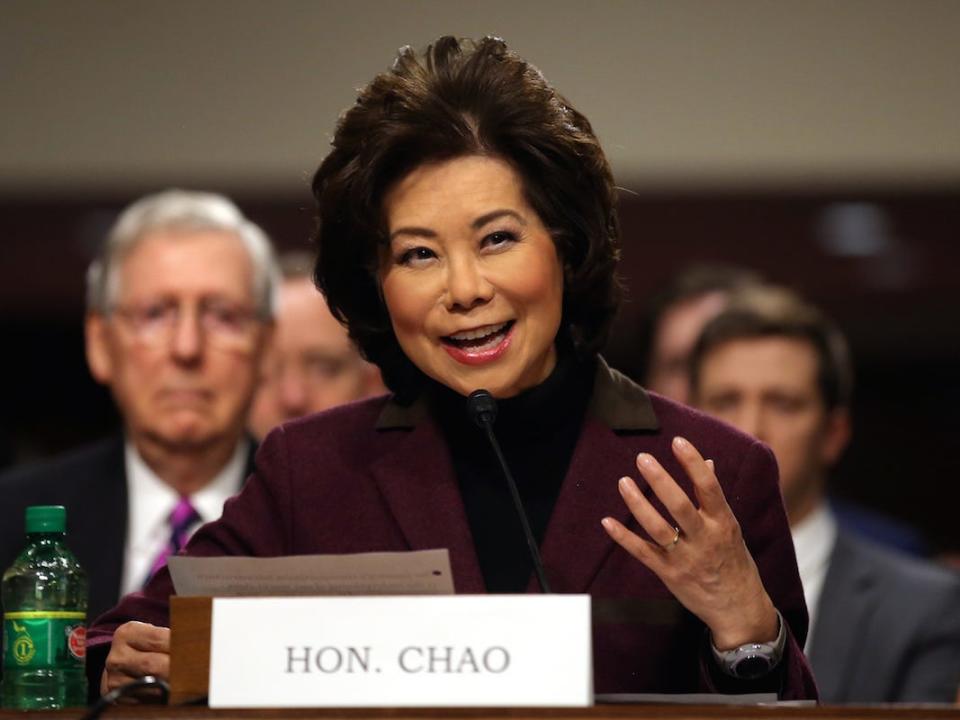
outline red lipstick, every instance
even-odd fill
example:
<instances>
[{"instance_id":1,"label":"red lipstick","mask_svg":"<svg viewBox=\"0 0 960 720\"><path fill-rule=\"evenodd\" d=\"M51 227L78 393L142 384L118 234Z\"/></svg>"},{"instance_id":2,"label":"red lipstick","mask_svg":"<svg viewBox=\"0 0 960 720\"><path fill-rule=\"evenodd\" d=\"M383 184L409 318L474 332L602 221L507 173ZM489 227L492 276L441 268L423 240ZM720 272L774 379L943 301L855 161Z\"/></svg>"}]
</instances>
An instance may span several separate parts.
<instances>
[{"instance_id":1,"label":"red lipstick","mask_svg":"<svg viewBox=\"0 0 960 720\"><path fill-rule=\"evenodd\" d=\"M455 361L468 365L480 365L495 361L505 353L511 344L515 323L511 322L504 330L491 336L488 340L479 345L473 345L465 343L457 343L449 338L443 338L442 347Z\"/></svg>"}]
</instances>

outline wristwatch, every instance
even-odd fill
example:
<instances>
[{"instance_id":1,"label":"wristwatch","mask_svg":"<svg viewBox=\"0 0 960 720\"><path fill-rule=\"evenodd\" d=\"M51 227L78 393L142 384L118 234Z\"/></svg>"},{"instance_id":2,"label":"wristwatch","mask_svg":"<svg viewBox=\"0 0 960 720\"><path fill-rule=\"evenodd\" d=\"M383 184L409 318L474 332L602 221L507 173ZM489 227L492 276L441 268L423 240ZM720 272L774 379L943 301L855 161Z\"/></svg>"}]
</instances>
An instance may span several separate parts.
<instances>
[{"instance_id":1,"label":"wristwatch","mask_svg":"<svg viewBox=\"0 0 960 720\"><path fill-rule=\"evenodd\" d=\"M786 640L785 622L777 609L778 634L774 642L758 643L748 643L727 651L721 651L716 648L711 637L710 644L714 659L725 674L738 679L753 680L763 677L777 666L782 658Z\"/></svg>"}]
</instances>

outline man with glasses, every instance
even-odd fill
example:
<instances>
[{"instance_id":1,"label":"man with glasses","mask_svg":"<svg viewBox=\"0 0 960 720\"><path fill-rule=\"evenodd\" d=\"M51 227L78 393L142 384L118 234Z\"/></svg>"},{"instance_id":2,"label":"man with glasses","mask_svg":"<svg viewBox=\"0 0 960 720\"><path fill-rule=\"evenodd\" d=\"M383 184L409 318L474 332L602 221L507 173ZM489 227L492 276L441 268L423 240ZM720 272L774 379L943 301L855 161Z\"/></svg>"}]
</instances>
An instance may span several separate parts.
<instances>
[{"instance_id":1,"label":"man with glasses","mask_svg":"<svg viewBox=\"0 0 960 720\"><path fill-rule=\"evenodd\" d=\"M272 330L278 273L274 253L267 237L226 198L212 194L172 190L143 198L125 209L109 233L101 255L89 268L87 282L86 354L93 377L111 389L122 418L123 434L37 466L13 470L0 480L0 567L9 566L22 544L24 507L35 504L59 504L67 507L69 544L89 575L91 619L115 604L121 595L138 589L185 542L196 526L219 517L224 501L237 491L250 469L253 445L245 432L246 419Z\"/></svg>"}]
</instances>

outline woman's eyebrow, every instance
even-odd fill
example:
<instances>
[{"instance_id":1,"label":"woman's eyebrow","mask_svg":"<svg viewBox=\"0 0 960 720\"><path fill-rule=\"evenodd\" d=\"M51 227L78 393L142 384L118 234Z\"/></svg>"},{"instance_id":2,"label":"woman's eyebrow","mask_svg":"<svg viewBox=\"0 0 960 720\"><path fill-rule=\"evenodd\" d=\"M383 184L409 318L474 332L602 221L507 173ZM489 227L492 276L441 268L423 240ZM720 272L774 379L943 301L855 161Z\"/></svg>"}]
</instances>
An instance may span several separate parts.
<instances>
[{"instance_id":1,"label":"woman's eyebrow","mask_svg":"<svg viewBox=\"0 0 960 720\"><path fill-rule=\"evenodd\" d=\"M521 215L515 211L510 209L497 209L480 216L471 223L473 229L478 229L490 222L501 217L507 216L512 217L523 225L527 224L525 219Z\"/></svg>"},{"instance_id":2,"label":"woman's eyebrow","mask_svg":"<svg viewBox=\"0 0 960 720\"><path fill-rule=\"evenodd\" d=\"M509 209L497 209L484 214L472 221L471 226L474 230L479 229L488 223L502 217L511 217L518 221L521 225L526 225L527 221L516 211ZM390 233L389 238L391 241L401 235L409 235L417 237L436 238L438 234L433 230L428 228L415 226L398 228Z\"/></svg>"},{"instance_id":3,"label":"woman's eyebrow","mask_svg":"<svg viewBox=\"0 0 960 720\"><path fill-rule=\"evenodd\" d=\"M413 227L402 227L395 230L390 233L389 238L391 241L400 235L409 235L417 237L433 238L437 237L437 233L434 231L428 228L412 226Z\"/></svg>"}]
</instances>

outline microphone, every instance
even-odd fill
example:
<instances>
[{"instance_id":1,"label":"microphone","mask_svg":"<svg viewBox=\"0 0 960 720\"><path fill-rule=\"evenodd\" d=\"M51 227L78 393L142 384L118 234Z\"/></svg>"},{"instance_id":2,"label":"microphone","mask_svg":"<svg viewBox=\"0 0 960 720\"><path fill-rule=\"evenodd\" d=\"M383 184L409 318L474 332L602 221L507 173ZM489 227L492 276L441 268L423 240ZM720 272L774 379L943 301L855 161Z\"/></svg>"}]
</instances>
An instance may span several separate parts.
<instances>
[{"instance_id":1,"label":"microphone","mask_svg":"<svg viewBox=\"0 0 960 720\"><path fill-rule=\"evenodd\" d=\"M515 481L510 471L492 428L497 416L497 402L490 392L484 389L477 389L467 397L467 412L471 419L480 427L484 429L506 479L526 540L537 578L543 593L551 593L537 545L534 537Z\"/></svg>"}]
</instances>

